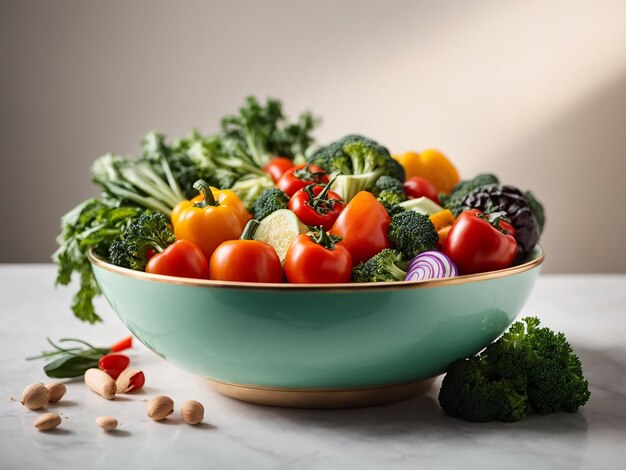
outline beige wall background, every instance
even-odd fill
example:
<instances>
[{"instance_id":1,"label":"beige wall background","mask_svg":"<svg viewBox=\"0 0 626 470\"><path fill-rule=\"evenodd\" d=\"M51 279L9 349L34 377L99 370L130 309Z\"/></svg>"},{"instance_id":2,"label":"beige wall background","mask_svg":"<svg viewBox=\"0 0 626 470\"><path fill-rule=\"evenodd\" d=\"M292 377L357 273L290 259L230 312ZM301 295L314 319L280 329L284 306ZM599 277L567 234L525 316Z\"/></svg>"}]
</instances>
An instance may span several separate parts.
<instances>
[{"instance_id":1,"label":"beige wall background","mask_svg":"<svg viewBox=\"0 0 626 470\"><path fill-rule=\"evenodd\" d=\"M325 119L317 137L323 142L357 131L379 140L395 152L436 146L450 156L466 178L484 170L497 173L504 182L533 190L545 204L549 220L542 243L547 253L546 272L626 272L626 251L623 242L626 231L626 1L616 1L315 1L0 1L0 6L0 197L4 218L0 262L47 262L54 249L59 218L69 207L98 192L90 182L89 167L94 158L108 151L133 154L146 130L159 129L176 138L195 126L206 132L216 130L219 117L237 108L247 94L282 98L290 115L308 107Z\"/></svg>"}]
</instances>

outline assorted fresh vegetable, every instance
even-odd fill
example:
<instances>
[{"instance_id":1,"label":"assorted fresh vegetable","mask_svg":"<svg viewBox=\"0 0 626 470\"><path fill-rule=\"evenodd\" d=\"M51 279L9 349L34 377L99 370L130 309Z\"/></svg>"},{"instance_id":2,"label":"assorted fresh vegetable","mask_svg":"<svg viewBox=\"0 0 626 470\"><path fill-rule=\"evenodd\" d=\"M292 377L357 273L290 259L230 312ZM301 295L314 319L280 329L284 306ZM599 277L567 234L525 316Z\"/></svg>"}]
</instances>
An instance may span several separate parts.
<instances>
[{"instance_id":1,"label":"assorted fresh vegetable","mask_svg":"<svg viewBox=\"0 0 626 470\"><path fill-rule=\"evenodd\" d=\"M130 158L109 154L97 159L92 168L94 182L104 190L101 196L84 202L64 216L55 259L59 266L57 284L68 284L74 271L80 275L80 287L72 307L77 317L90 322L100 321L91 301L99 293L86 252L122 267L156 274L226 281L316 283L417 281L505 268L526 258L538 241L545 219L543 207L532 194L500 183L496 177L486 173L464 182L447 156L433 149L392 156L386 147L367 137L352 134L320 147L311 136L318 120L303 112L295 122L286 119L279 101L269 99L264 105L250 96L239 111L222 119L219 133L208 137L196 131L170 144L160 133L149 133L143 141L140 157Z\"/></svg>"},{"instance_id":2,"label":"assorted fresh vegetable","mask_svg":"<svg viewBox=\"0 0 626 470\"><path fill-rule=\"evenodd\" d=\"M539 327L539 318L529 317L513 324L506 333L477 356L455 362L450 366L442 384L439 395L439 403L446 414L469 421L481 422L495 420L508 422L519 421L533 411L540 414L546 414L562 411L574 412L588 401L590 394L588 383L583 375L581 363L563 333L556 333L545 327Z\"/></svg>"}]
</instances>

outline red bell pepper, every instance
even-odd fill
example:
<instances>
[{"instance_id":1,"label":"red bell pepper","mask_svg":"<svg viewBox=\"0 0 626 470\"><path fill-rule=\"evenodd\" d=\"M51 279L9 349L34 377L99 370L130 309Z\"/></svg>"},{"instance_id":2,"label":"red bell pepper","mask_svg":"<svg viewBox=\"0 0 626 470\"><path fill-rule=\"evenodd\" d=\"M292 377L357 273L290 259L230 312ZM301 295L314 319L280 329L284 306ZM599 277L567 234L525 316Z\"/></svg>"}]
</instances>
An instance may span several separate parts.
<instances>
[{"instance_id":1,"label":"red bell pepper","mask_svg":"<svg viewBox=\"0 0 626 470\"><path fill-rule=\"evenodd\" d=\"M457 266L461 274L471 274L504 269L510 267L514 260L517 252L517 243L515 239L515 232L512 226L502 218L505 213L484 214L478 210L474 209L463 212L459 215L452 226L443 246L443 251Z\"/></svg>"}]
</instances>

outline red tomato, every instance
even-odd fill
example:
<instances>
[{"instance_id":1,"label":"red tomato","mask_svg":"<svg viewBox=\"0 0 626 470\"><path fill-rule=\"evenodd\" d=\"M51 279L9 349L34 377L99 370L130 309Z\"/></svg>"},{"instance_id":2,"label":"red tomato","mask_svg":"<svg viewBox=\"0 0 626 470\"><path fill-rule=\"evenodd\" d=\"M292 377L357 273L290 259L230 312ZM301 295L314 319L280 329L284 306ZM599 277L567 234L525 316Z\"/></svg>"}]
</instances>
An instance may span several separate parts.
<instances>
[{"instance_id":1,"label":"red tomato","mask_svg":"<svg viewBox=\"0 0 626 470\"><path fill-rule=\"evenodd\" d=\"M129 366L130 360L127 356L120 354L108 354L101 357L98 362L99 368L105 372L115 380L121 373L124 370Z\"/></svg>"},{"instance_id":2,"label":"red tomato","mask_svg":"<svg viewBox=\"0 0 626 470\"><path fill-rule=\"evenodd\" d=\"M354 264L367 260L384 249L392 247L387 234L391 219L387 211L370 192L361 191L351 200L340 214L329 233L342 237L342 244L349 250Z\"/></svg>"},{"instance_id":3,"label":"red tomato","mask_svg":"<svg viewBox=\"0 0 626 470\"><path fill-rule=\"evenodd\" d=\"M217 280L248 282L282 283L284 278L280 260L274 248L265 242L244 239L227 241L218 246L211 258L209 267L210 279Z\"/></svg>"},{"instance_id":4,"label":"red tomato","mask_svg":"<svg viewBox=\"0 0 626 470\"><path fill-rule=\"evenodd\" d=\"M325 184L329 182L328 176L326 174L320 167L314 164L300 164L285 171L277 183L277 187L287 194L290 198L297 191L310 184Z\"/></svg>"},{"instance_id":5,"label":"red tomato","mask_svg":"<svg viewBox=\"0 0 626 470\"><path fill-rule=\"evenodd\" d=\"M514 261L517 251L517 244L513 231L509 232L510 224L497 220L485 220L490 217L477 210L469 210L460 214L453 225L444 243L443 250L457 266L461 274L471 274L508 268ZM496 227L499 222L500 227Z\"/></svg>"},{"instance_id":6,"label":"red tomato","mask_svg":"<svg viewBox=\"0 0 626 470\"><path fill-rule=\"evenodd\" d=\"M331 183L329 183L325 186L319 185L309 185L299 190L293 195L288 204L288 208L294 212L300 221L309 226L314 227L321 226L326 230L330 230L345 206L340 196L336 193L329 190Z\"/></svg>"},{"instance_id":7,"label":"red tomato","mask_svg":"<svg viewBox=\"0 0 626 470\"><path fill-rule=\"evenodd\" d=\"M406 194L409 199L415 199L421 197L427 197L439 205L438 195L434 185L430 181L425 178L417 176L409 178L402 184Z\"/></svg>"},{"instance_id":8,"label":"red tomato","mask_svg":"<svg viewBox=\"0 0 626 470\"><path fill-rule=\"evenodd\" d=\"M336 283L346 283L351 281L353 264L350 252L343 246L341 241L337 241L322 229L314 239L305 234L299 235L292 243L287 252L285 260L285 273L289 283L313 283L317 284Z\"/></svg>"},{"instance_id":9,"label":"red tomato","mask_svg":"<svg viewBox=\"0 0 626 470\"><path fill-rule=\"evenodd\" d=\"M160 253L155 255L148 261L145 271L151 273L182 277L207 279L209 276L209 270L208 261L198 246L190 240L179 239Z\"/></svg>"},{"instance_id":10,"label":"red tomato","mask_svg":"<svg viewBox=\"0 0 626 470\"><path fill-rule=\"evenodd\" d=\"M292 161L288 158L284 157L275 157L270 160L268 164L267 163L263 169L263 171L269 174L274 182L275 184L286 171L294 166Z\"/></svg>"}]
</instances>

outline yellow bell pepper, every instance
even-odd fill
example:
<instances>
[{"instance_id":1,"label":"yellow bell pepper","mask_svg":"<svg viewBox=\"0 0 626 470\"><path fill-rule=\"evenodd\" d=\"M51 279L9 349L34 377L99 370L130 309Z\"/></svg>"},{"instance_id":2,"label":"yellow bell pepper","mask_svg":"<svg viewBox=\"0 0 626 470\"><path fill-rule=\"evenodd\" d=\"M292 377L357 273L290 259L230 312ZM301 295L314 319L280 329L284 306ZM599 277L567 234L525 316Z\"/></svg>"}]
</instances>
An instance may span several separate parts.
<instances>
[{"instance_id":1,"label":"yellow bell pepper","mask_svg":"<svg viewBox=\"0 0 626 470\"><path fill-rule=\"evenodd\" d=\"M420 153L412 152L408 152L402 155L397 155L393 157L404 167L407 178L418 176L422 177L430 181L438 192L449 193L460 180L459 174L454 166L447 157L437 150L429 149Z\"/></svg>"},{"instance_id":2,"label":"yellow bell pepper","mask_svg":"<svg viewBox=\"0 0 626 470\"><path fill-rule=\"evenodd\" d=\"M192 241L200 248L208 260L219 245L225 241L239 238L247 221L251 218L240 199L231 191L211 188L202 179L193 185L202 194L190 201L182 201L174 208L171 218L176 238Z\"/></svg>"}]
</instances>

